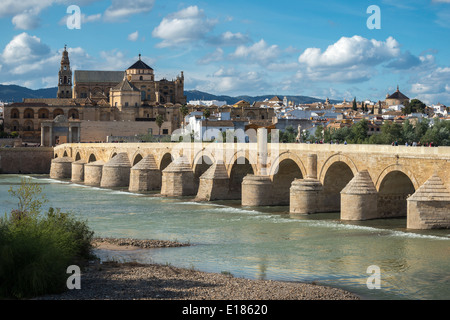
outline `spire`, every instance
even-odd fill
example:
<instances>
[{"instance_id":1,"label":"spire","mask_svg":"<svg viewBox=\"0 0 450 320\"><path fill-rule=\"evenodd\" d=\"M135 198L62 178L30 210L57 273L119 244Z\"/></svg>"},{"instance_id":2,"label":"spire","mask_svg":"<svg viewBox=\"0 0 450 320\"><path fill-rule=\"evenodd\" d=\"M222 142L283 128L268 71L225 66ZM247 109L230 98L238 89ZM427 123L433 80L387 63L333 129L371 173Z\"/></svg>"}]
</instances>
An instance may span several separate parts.
<instances>
[{"instance_id":1,"label":"spire","mask_svg":"<svg viewBox=\"0 0 450 320\"><path fill-rule=\"evenodd\" d=\"M141 54L139 52L139 61L141 61Z\"/></svg>"},{"instance_id":2,"label":"spire","mask_svg":"<svg viewBox=\"0 0 450 320\"><path fill-rule=\"evenodd\" d=\"M399 85L397 85L397 92L399 92Z\"/></svg>"}]
</instances>

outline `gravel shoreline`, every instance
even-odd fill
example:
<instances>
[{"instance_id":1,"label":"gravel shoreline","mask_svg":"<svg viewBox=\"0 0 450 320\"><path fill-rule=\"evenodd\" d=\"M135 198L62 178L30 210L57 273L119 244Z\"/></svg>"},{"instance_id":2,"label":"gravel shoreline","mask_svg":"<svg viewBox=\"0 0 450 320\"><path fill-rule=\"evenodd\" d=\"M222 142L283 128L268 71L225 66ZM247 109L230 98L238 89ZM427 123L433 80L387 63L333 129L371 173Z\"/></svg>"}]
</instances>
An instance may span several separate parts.
<instances>
[{"instance_id":1,"label":"gravel shoreline","mask_svg":"<svg viewBox=\"0 0 450 320\"><path fill-rule=\"evenodd\" d=\"M81 289L69 290L61 294L43 296L35 299L40 300L360 300L358 296L344 290L307 283L264 280L253 280L234 277L230 274L224 273L213 273L203 272L193 269L178 268L170 265L148 264L143 264L132 262L121 263L113 262L103 262L88 266L81 273ZM190 245L172 241L97 238L94 242L95 246L108 250L131 250L138 248L172 247ZM111 249L108 245L116 246Z\"/></svg>"}]
</instances>

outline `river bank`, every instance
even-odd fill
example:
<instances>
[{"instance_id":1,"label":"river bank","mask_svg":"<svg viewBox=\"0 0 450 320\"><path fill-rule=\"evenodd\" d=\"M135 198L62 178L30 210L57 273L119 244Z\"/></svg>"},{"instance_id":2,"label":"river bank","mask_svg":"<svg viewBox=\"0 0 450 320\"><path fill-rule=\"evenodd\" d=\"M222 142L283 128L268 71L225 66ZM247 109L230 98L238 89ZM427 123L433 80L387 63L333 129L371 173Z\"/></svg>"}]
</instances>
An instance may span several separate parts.
<instances>
[{"instance_id":1,"label":"river bank","mask_svg":"<svg viewBox=\"0 0 450 320\"><path fill-rule=\"evenodd\" d=\"M235 277L228 273L214 273L202 272L194 269L178 268L170 265L150 264L143 264L131 262L122 263L112 262L104 262L89 266L81 273L81 290L69 290L61 294L39 297L38 300L359 300L358 296L344 290L307 283L275 281L267 280L253 280ZM144 248L169 247L183 246L188 244L172 241L96 238L93 243L96 248L104 250L135 250Z\"/></svg>"}]
</instances>

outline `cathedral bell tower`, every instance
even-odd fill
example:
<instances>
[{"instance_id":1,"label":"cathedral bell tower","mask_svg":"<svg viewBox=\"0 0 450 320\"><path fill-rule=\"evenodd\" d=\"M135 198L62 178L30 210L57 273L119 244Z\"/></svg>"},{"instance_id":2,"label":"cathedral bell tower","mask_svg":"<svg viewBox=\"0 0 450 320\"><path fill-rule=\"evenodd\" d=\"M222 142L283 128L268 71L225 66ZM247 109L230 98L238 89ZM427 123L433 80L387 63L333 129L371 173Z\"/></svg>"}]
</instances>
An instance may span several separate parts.
<instances>
[{"instance_id":1,"label":"cathedral bell tower","mask_svg":"<svg viewBox=\"0 0 450 320\"><path fill-rule=\"evenodd\" d=\"M60 69L58 75L59 75L58 79L58 87L57 98L72 98L72 72L70 67L70 63L67 50L65 44L64 50L62 54L61 64Z\"/></svg>"}]
</instances>

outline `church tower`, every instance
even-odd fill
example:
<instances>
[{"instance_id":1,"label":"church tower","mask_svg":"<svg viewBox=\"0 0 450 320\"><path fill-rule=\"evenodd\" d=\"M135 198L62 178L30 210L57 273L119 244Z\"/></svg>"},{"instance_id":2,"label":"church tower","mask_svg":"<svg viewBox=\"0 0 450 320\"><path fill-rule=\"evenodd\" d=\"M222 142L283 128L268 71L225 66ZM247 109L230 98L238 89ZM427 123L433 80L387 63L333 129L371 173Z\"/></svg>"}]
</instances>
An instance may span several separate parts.
<instances>
[{"instance_id":1,"label":"church tower","mask_svg":"<svg viewBox=\"0 0 450 320\"><path fill-rule=\"evenodd\" d=\"M62 54L61 64L59 72L58 83L58 87L57 98L72 98L72 72L70 67L70 63L67 50L65 44L64 50Z\"/></svg>"}]
</instances>

